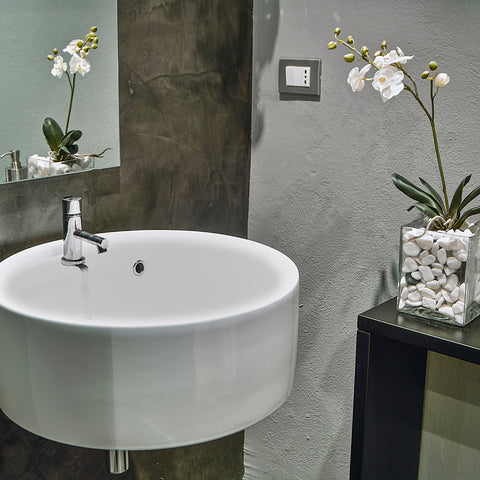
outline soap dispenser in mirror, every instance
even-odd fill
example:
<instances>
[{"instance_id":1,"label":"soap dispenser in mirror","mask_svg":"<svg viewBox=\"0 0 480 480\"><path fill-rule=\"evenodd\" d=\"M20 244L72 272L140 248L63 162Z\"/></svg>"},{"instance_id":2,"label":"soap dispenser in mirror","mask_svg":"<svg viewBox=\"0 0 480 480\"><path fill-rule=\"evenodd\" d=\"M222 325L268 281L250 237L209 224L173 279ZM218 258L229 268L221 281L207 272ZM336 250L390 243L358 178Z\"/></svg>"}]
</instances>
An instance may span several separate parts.
<instances>
[{"instance_id":1,"label":"soap dispenser in mirror","mask_svg":"<svg viewBox=\"0 0 480 480\"><path fill-rule=\"evenodd\" d=\"M27 179L28 173L27 167L21 165L20 156L20 150L12 150L0 155L0 159L10 154L12 162L11 161L11 166L6 168L5 171L6 181L9 182Z\"/></svg>"}]
</instances>

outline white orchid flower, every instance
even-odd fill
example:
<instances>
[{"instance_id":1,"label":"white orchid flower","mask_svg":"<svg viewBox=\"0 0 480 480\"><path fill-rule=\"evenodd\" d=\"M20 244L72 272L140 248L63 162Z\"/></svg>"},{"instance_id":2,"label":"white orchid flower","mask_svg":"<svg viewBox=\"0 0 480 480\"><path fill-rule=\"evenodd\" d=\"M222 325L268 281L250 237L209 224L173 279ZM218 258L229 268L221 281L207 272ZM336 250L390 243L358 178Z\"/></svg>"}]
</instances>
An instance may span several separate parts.
<instances>
[{"instance_id":1,"label":"white orchid flower","mask_svg":"<svg viewBox=\"0 0 480 480\"><path fill-rule=\"evenodd\" d=\"M74 54L79 52L80 49L77 44L83 40L77 39L73 39L63 50L63 52L66 52L70 54L70 55L74 55Z\"/></svg>"},{"instance_id":2,"label":"white orchid flower","mask_svg":"<svg viewBox=\"0 0 480 480\"><path fill-rule=\"evenodd\" d=\"M449 75L445 73L439 73L435 78L435 84L437 88L441 88L446 86L449 83L450 79Z\"/></svg>"},{"instance_id":3,"label":"white orchid flower","mask_svg":"<svg viewBox=\"0 0 480 480\"><path fill-rule=\"evenodd\" d=\"M67 65L66 63L61 55L57 55L55 58L54 64L52 69L51 72L52 75L57 77L60 79L63 75L63 74L67 69Z\"/></svg>"},{"instance_id":4,"label":"white orchid flower","mask_svg":"<svg viewBox=\"0 0 480 480\"><path fill-rule=\"evenodd\" d=\"M370 64L366 64L360 71L358 67L354 67L349 73L347 80L348 83L351 87L353 92L360 92L364 88L365 82L365 75L369 70L371 66Z\"/></svg>"},{"instance_id":5,"label":"white orchid flower","mask_svg":"<svg viewBox=\"0 0 480 480\"><path fill-rule=\"evenodd\" d=\"M375 58L374 63L375 67L379 68L379 69L385 66L391 65L395 63L400 64L404 64L415 56L406 56L402 50L398 46L396 50L392 50L388 53L384 55L380 55Z\"/></svg>"},{"instance_id":6,"label":"white orchid flower","mask_svg":"<svg viewBox=\"0 0 480 480\"><path fill-rule=\"evenodd\" d=\"M383 102L399 94L404 88L403 80L404 78L404 73L397 68L389 65L383 67L375 73L372 84L373 88L380 92Z\"/></svg>"},{"instance_id":7,"label":"white orchid flower","mask_svg":"<svg viewBox=\"0 0 480 480\"><path fill-rule=\"evenodd\" d=\"M84 77L86 73L90 72L91 67L89 62L84 58L75 53L74 52L71 59L69 64L70 68L70 72L71 74L80 73Z\"/></svg>"}]
</instances>

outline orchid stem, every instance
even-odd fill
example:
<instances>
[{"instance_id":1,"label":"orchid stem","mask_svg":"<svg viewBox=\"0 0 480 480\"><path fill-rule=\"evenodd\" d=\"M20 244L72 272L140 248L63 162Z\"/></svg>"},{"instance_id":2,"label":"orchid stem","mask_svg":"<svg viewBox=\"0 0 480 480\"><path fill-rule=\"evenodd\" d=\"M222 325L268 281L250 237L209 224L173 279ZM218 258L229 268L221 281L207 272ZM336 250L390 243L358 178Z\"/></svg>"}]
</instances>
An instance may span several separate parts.
<instances>
[{"instance_id":1,"label":"orchid stem","mask_svg":"<svg viewBox=\"0 0 480 480\"><path fill-rule=\"evenodd\" d=\"M70 98L68 112L65 130L65 136L68 132L68 130L70 119L72 109L73 101L75 86L76 77L76 73L74 74L73 75L73 79L71 82L70 77L71 76L68 76L70 87L71 92L70 93Z\"/></svg>"}]
</instances>

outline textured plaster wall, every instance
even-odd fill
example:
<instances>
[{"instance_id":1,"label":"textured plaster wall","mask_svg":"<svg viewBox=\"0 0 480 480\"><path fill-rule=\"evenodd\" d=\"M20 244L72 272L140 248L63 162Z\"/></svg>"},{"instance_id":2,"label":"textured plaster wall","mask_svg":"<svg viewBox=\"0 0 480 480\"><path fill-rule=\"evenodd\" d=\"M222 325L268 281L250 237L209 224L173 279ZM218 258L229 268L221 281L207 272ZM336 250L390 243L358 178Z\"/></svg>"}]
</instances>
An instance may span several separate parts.
<instances>
[{"instance_id":1,"label":"textured plaster wall","mask_svg":"<svg viewBox=\"0 0 480 480\"><path fill-rule=\"evenodd\" d=\"M250 103L252 7L251 0L118 0L121 167L73 175L0 185L0 260L24 248L43 242L62 238L61 197L77 193L84 198L84 228L96 232L118 230L171 228L210 231L246 236L247 223L251 110ZM0 412L0 480L95 480L117 478L106 471L105 452L68 446L40 438L21 429ZM243 475L243 431L226 438L185 448L130 453L130 470L119 478L127 480L240 480Z\"/></svg>"},{"instance_id":2,"label":"textured plaster wall","mask_svg":"<svg viewBox=\"0 0 480 480\"><path fill-rule=\"evenodd\" d=\"M420 175L439 187L428 120L406 92L384 104L369 84L362 93L353 93L345 80L351 66L342 61L344 51L327 51L335 26L341 26L345 35L353 34L359 45L368 44L373 52L384 39L416 57L408 65L418 76L434 58L451 77L451 84L438 96L437 124L450 194L463 176L473 172L472 184L480 184L477 156L478 148L479 99L475 85L480 56L475 44L479 31L480 3L476 0L453 2L446 0L321 0L254 0L253 112L249 228L249 237L282 250L297 263L301 276L301 308L298 358L295 385L290 399L278 412L246 432L247 478L267 480L343 480L348 477L356 326L356 315L396 293L392 271L396 268L399 226L414 217L405 210L411 203L392 187L390 176L393 171L413 179ZM321 102L279 101L277 89L278 58L321 58L323 65ZM456 461L456 472L428 476L429 469L437 460L438 439L433 438L422 454L423 479L463 478L460 468L472 469L472 465ZM472 447L478 459L479 441L464 440L458 431L449 433L457 447L455 454ZM458 375L458 368L444 370L448 376ZM429 370L441 369L433 358ZM431 382L442 382L442 375L436 374ZM433 424L442 424L442 416L437 414ZM446 447L442 451L447 459L453 455ZM427 396L426 412L433 407ZM465 374L462 381L471 382Z\"/></svg>"}]
</instances>

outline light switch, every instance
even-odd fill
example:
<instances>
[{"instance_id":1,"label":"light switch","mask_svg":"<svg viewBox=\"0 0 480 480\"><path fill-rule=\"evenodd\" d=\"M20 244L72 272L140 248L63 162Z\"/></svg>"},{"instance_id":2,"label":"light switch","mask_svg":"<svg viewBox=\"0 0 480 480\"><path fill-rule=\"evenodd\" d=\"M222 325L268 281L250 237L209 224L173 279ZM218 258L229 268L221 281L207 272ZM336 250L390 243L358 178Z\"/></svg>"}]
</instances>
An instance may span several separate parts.
<instances>
[{"instance_id":1,"label":"light switch","mask_svg":"<svg viewBox=\"0 0 480 480\"><path fill-rule=\"evenodd\" d=\"M289 86L306 87L310 87L310 74L311 66L286 66L286 85Z\"/></svg>"},{"instance_id":2,"label":"light switch","mask_svg":"<svg viewBox=\"0 0 480 480\"><path fill-rule=\"evenodd\" d=\"M280 100L307 100L320 101L320 85L321 63L320 59L279 59L278 87L280 94Z\"/></svg>"}]
</instances>

